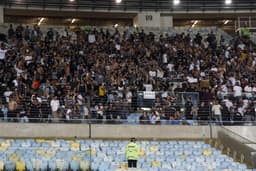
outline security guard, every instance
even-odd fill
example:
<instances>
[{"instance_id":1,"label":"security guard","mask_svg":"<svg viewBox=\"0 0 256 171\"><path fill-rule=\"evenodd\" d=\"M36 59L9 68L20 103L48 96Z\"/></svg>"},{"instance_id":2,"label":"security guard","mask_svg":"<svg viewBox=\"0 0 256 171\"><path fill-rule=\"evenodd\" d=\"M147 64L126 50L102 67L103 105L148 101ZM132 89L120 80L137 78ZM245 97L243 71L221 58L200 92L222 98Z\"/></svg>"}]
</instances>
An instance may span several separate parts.
<instances>
[{"instance_id":1,"label":"security guard","mask_svg":"<svg viewBox=\"0 0 256 171\"><path fill-rule=\"evenodd\" d=\"M136 140L135 138L131 138L131 142L126 146L126 152L125 150L127 161L128 159L128 168L135 168L137 167L137 163L139 151L138 145L136 144Z\"/></svg>"}]
</instances>

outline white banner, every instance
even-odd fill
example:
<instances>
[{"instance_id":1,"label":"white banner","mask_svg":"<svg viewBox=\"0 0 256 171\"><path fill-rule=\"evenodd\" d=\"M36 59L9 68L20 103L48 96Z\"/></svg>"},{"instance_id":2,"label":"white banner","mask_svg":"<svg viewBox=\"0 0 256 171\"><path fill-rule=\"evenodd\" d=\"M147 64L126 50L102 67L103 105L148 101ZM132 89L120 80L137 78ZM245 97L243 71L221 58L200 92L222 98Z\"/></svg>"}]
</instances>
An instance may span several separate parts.
<instances>
[{"instance_id":1,"label":"white banner","mask_svg":"<svg viewBox=\"0 0 256 171\"><path fill-rule=\"evenodd\" d=\"M146 99L155 99L156 97L155 92L153 91L144 91L143 94L143 98Z\"/></svg>"}]
</instances>

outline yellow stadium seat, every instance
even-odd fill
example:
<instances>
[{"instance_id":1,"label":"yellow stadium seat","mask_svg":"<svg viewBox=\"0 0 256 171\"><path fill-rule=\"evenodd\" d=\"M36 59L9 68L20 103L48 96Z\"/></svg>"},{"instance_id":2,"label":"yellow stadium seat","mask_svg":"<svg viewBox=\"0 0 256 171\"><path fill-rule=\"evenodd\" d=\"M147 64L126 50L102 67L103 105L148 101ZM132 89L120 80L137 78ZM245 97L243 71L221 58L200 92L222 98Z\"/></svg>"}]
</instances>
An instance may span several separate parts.
<instances>
[{"instance_id":1,"label":"yellow stadium seat","mask_svg":"<svg viewBox=\"0 0 256 171\"><path fill-rule=\"evenodd\" d=\"M145 157L146 155L145 151L141 149L140 150L138 155L141 157Z\"/></svg>"},{"instance_id":2,"label":"yellow stadium seat","mask_svg":"<svg viewBox=\"0 0 256 171\"><path fill-rule=\"evenodd\" d=\"M89 163L86 161L80 161L80 166L81 170L85 171L89 169Z\"/></svg>"},{"instance_id":3,"label":"yellow stadium seat","mask_svg":"<svg viewBox=\"0 0 256 171\"><path fill-rule=\"evenodd\" d=\"M181 154L177 156L180 158L186 158L188 156L184 154Z\"/></svg>"},{"instance_id":4,"label":"yellow stadium seat","mask_svg":"<svg viewBox=\"0 0 256 171\"><path fill-rule=\"evenodd\" d=\"M71 145L71 150L74 151L79 151L80 149L80 143L78 142L71 142L70 147Z\"/></svg>"},{"instance_id":5,"label":"yellow stadium seat","mask_svg":"<svg viewBox=\"0 0 256 171\"><path fill-rule=\"evenodd\" d=\"M202 154L205 156L210 156L212 154L211 150L203 150Z\"/></svg>"},{"instance_id":6,"label":"yellow stadium seat","mask_svg":"<svg viewBox=\"0 0 256 171\"><path fill-rule=\"evenodd\" d=\"M11 155L10 153L9 159L10 161L15 162L19 161L20 157L21 156L16 153L12 153Z\"/></svg>"},{"instance_id":7,"label":"yellow stadium seat","mask_svg":"<svg viewBox=\"0 0 256 171\"><path fill-rule=\"evenodd\" d=\"M1 171L4 170L4 162L2 161L0 161L0 169Z\"/></svg>"},{"instance_id":8,"label":"yellow stadium seat","mask_svg":"<svg viewBox=\"0 0 256 171\"><path fill-rule=\"evenodd\" d=\"M42 154L44 157L49 158L53 158L54 157L54 153L46 152Z\"/></svg>"},{"instance_id":9,"label":"yellow stadium seat","mask_svg":"<svg viewBox=\"0 0 256 171\"><path fill-rule=\"evenodd\" d=\"M24 171L26 166L25 164L26 163L21 161L17 161L15 162L16 168L16 170L19 171Z\"/></svg>"},{"instance_id":10,"label":"yellow stadium seat","mask_svg":"<svg viewBox=\"0 0 256 171\"><path fill-rule=\"evenodd\" d=\"M157 146L150 146L150 148L149 148L151 152L154 152L158 151L159 147Z\"/></svg>"},{"instance_id":11,"label":"yellow stadium seat","mask_svg":"<svg viewBox=\"0 0 256 171\"><path fill-rule=\"evenodd\" d=\"M161 162L157 161L152 161L151 165L154 166L160 166L161 164Z\"/></svg>"},{"instance_id":12,"label":"yellow stadium seat","mask_svg":"<svg viewBox=\"0 0 256 171\"><path fill-rule=\"evenodd\" d=\"M0 151L5 151L9 148L7 147L1 147L0 145Z\"/></svg>"},{"instance_id":13,"label":"yellow stadium seat","mask_svg":"<svg viewBox=\"0 0 256 171\"><path fill-rule=\"evenodd\" d=\"M72 160L78 161L82 161L82 158L79 156L75 156L71 158L73 159Z\"/></svg>"},{"instance_id":14,"label":"yellow stadium seat","mask_svg":"<svg viewBox=\"0 0 256 171\"><path fill-rule=\"evenodd\" d=\"M39 138L35 140L36 142L40 143L45 141L45 139L41 139Z\"/></svg>"},{"instance_id":15,"label":"yellow stadium seat","mask_svg":"<svg viewBox=\"0 0 256 171\"><path fill-rule=\"evenodd\" d=\"M0 145L0 147L5 148L3 149L7 149L10 145L10 142L1 142Z\"/></svg>"},{"instance_id":16,"label":"yellow stadium seat","mask_svg":"<svg viewBox=\"0 0 256 171\"><path fill-rule=\"evenodd\" d=\"M36 142L40 143L45 142L46 143L50 143L54 141L52 140L50 140L39 138L35 140Z\"/></svg>"},{"instance_id":17,"label":"yellow stadium seat","mask_svg":"<svg viewBox=\"0 0 256 171\"><path fill-rule=\"evenodd\" d=\"M58 159L56 161L56 166L59 170L63 170L65 165L65 160L59 159Z\"/></svg>"},{"instance_id":18,"label":"yellow stadium seat","mask_svg":"<svg viewBox=\"0 0 256 171\"><path fill-rule=\"evenodd\" d=\"M44 154L45 152L46 151L42 149L38 149L37 148L36 153L40 154Z\"/></svg>"},{"instance_id":19,"label":"yellow stadium seat","mask_svg":"<svg viewBox=\"0 0 256 171\"><path fill-rule=\"evenodd\" d=\"M96 155L97 151L94 149L90 149L92 150L87 150L86 153L89 154L91 153L91 155Z\"/></svg>"},{"instance_id":20,"label":"yellow stadium seat","mask_svg":"<svg viewBox=\"0 0 256 171\"><path fill-rule=\"evenodd\" d=\"M120 163L120 168L123 169L127 169L128 167L128 163Z\"/></svg>"}]
</instances>

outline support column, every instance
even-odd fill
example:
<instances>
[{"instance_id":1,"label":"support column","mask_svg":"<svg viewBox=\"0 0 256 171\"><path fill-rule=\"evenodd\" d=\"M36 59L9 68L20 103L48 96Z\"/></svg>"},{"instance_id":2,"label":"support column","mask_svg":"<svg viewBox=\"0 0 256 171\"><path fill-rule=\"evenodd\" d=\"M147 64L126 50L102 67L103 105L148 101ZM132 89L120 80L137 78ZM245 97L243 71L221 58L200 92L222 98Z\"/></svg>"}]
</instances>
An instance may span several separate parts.
<instances>
[{"instance_id":1,"label":"support column","mask_svg":"<svg viewBox=\"0 0 256 171\"><path fill-rule=\"evenodd\" d=\"M0 6L0 24L3 24L4 22L4 7L2 6Z\"/></svg>"}]
</instances>

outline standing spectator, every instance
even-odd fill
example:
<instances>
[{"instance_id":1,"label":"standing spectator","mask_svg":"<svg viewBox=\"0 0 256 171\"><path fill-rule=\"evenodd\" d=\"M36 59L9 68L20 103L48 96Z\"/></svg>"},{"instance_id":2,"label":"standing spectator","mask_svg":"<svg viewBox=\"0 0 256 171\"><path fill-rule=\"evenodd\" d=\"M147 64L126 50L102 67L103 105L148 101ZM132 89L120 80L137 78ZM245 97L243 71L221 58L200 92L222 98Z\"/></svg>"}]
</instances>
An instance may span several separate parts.
<instances>
[{"instance_id":1,"label":"standing spectator","mask_svg":"<svg viewBox=\"0 0 256 171\"><path fill-rule=\"evenodd\" d=\"M191 114L193 105L191 97L188 97L188 98L185 104L185 114L186 120L191 120L193 117L192 112Z\"/></svg>"},{"instance_id":2,"label":"standing spectator","mask_svg":"<svg viewBox=\"0 0 256 171\"><path fill-rule=\"evenodd\" d=\"M14 97L11 97L11 98L8 104L8 112L9 110L8 114L9 116L12 120L16 120L17 116L17 109L18 105L17 102Z\"/></svg>"},{"instance_id":3,"label":"standing spectator","mask_svg":"<svg viewBox=\"0 0 256 171\"><path fill-rule=\"evenodd\" d=\"M59 101L57 96L54 96L50 103L51 108L52 112L52 121L54 122L58 122L60 118L59 117L59 111L60 105L60 101Z\"/></svg>"},{"instance_id":4,"label":"standing spectator","mask_svg":"<svg viewBox=\"0 0 256 171\"><path fill-rule=\"evenodd\" d=\"M33 122L40 122L41 112L41 107L39 102L36 96L32 96L32 98L29 111L31 119L29 119Z\"/></svg>"},{"instance_id":5,"label":"standing spectator","mask_svg":"<svg viewBox=\"0 0 256 171\"><path fill-rule=\"evenodd\" d=\"M213 115L217 123L222 125L222 111L221 113L222 106L217 102L219 101L214 101L212 107L212 109Z\"/></svg>"},{"instance_id":6,"label":"standing spectator","mask_svg":"<svg viewBox=\"0 0 256 171\"><path fill-rule=\"evenodd\" d=\"M12 39L13 38L15 33L13 27L13 25L11 23L8 30L8 39Z\"/></svg>"},{"instance_id":7,"label":"standing spectator","mask_svg":"<svg viewBox=\"0 0 256 171\"><path fill-rule=\"evenodd\" d=\"M30 31L29 26L26 26L24 33L24 39L27 41L31 40L30 39Z\"/></svg>"},{"instance_id":8,"label":"standing spectator","mask_svg":"<svg viewBox=\"0 0 256 171\"><path fill-rule=\"evenodd\" d=\"M242 96L242 88L239 83L240 82L236 82L235 86L233 87L234 95L235 98L238 99Z\"/></svg>"}]
</instances>

